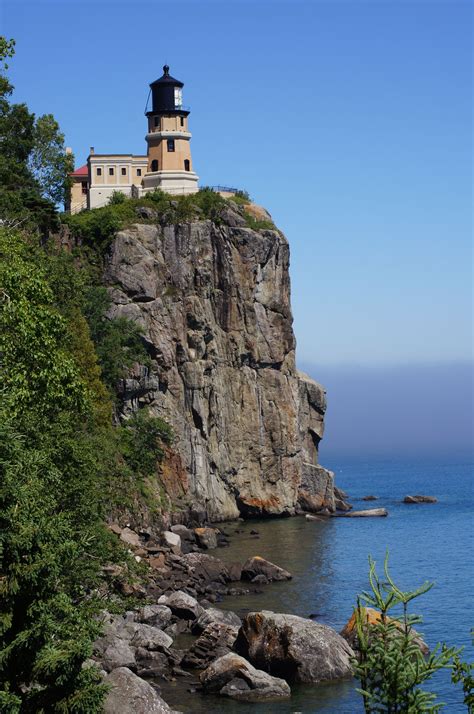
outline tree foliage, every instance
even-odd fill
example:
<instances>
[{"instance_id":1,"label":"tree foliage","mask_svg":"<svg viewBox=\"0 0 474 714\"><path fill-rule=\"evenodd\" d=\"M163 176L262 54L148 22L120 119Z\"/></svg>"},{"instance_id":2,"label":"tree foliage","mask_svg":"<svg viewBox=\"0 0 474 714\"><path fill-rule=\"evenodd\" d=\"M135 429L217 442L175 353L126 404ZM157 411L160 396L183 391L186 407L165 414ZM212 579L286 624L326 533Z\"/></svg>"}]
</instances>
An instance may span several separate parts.
<instances>
[{"instance_id":1,"label":"tree foliage","mask_svg":"<svg viewBox=\"0 0 474 714\"><path fill-rule=\"evenodd\" d=\"M90 593L99 578L99 566L107 551L107 536L100 514L100 482L89 432L93 419L88 385L74 356L66 320L55 306L53 294L38 256L21 234L0 228L0 352L1 356L0 457L0 554L0 682L2 711L41 712L99 712L104 693L96 668L82 668L83 661L92 654L92 642L98 631Z\"/></svg>"},{"instance_id":2,"label":"tree foliage","mask_svg":"<svg viewBox=\"0 0 474 714\"><path fill-rule=\"evenodd\" d=\"M44 235L58 224L55 202L63 202L68 181L67 174L71 167L71 159L65 154L64 137L51 114L36 119L25 104L10 103L13 87L5 73L8 67L7 60L14 55L15 42L0 36L0 218L5 222L39 232Z\"/></svg>"},{"instance_id":3,"label":"tree foliage","mask_svg":"<svg viewBox=\"0 0 474 714\"><path fill-rule=\"evenodd\" d=\"M411 601L425 593L432 587L432 583L425 583L414 591L401 591L388 573L388 553L383 567L386 580L382 581L377 574L375 561L369 556L369 572L370 592L364 592L357 601L356 622L359 657L354 662L355 676L359 679L361 687L358 691L362 694L366 713L381 712L388 714L420 714L424 712L438 712L443 705L435 702L436 695L420 688L437 670L449 667L457 649L439 645L426 658L422 653L412 626L421 621L420 616L408 614L408 606ZM380 621L370 625L361 601L377 609L380 613ZM401 615L398 619L389 617L388 613L395 608L401 609Z\"/></svg>"},{"instance_id":4,"label":"tree foliage","mask_svg":"<svg viewBox=\"0 0 474 714\"><path fill-rule=\"evenodd\" d=\"M67 178L68 174L73 168L70 155L66 154L64 136L52 114L48 114L38 117L34 125L33 136L33 146L28 158L28 164L32 174L41 188L42 195L54 203L66 203L66 193L69 189L70 185Z\"/></svg>"},{"instance_id":5,"label":"tree foliage","mask_svg":"<svg viewBox=\"0 0 474 714\"><path fill-rule=\"evenodd\" d=\"M456 684L461 683L463 688L464 702L466 704L469 714L473 714L474 710L474 663L461 660L459 654L456 654L453 661L452 682ZM474 641L474 631L471 629L471 635Z\"/></svg>"}]
</instances>

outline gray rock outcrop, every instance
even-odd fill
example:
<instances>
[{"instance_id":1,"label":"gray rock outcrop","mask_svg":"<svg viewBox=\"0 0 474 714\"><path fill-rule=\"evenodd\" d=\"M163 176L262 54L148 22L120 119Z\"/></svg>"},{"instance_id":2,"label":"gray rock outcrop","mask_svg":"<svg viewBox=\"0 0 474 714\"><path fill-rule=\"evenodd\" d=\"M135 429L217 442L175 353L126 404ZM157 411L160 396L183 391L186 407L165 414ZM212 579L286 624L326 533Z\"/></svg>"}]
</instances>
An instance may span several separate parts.
<instances>
[{"instance_id":1,"label":"gray rock outcrop","mask_svg":"<svg viewBox=\"0 0 474 714\"><path fill-rule=\"evenodd\" d=\"M333 629L325 625L297 616L263 611L248 614L244 620L234 647L237 652L250 661L253 665L290 682L315 683L352 676L351 658L354 654L347 642Z\"/></svg>"},{"instance_id":2,"label":"gray rock outcrop","mask_svg":"<svg viewBox=\"0 0 474 714\"><path fill-rule=\"evenodd\" d=\"M143 328L144 339L151 357L151 366L136 365L120 386L122 417L145 405L171 425L174 435L172 464L163 477L163 485L172 500L179 496L212 521L242 516L294 514L301 483L305 497L318 496L322 507L335 510L332 474L318 466L318 445L324 431L325 389L295 368L295 344L290 303L289 248L285 237L276 230L255 231L245 226L238 209L227 207L218 222L205 220L175 225L134 224L116 235L106 260L105 278L113 302L108 316L131 318ZM310 509L318 510L317 498Z\"/></svg>"}]
</instances>

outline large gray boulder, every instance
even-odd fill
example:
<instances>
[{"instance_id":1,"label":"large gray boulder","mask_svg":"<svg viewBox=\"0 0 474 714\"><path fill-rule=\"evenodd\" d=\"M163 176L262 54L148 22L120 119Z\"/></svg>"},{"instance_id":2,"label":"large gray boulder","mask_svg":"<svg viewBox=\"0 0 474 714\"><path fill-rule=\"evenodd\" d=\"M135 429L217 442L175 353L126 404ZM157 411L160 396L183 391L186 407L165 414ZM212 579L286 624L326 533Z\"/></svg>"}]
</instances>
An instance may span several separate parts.
<instances>
[{"instance_id":1,"label":"large gray boulder","mask_svg":"<svg viewBox=\"0 0 474 714\"><path fill-rule=\"evenodd\" d=\"M171 621L172 614L171 610L167 606L158 604L150 604L152 605L147 605L140 609L137 614L137 618L139 622L161 628L163 628L169 625Z\"/></svg>"},{"instance_id":2,"label":"large gray boulder","mask_svg":"<svg viewBox=\"0 0 474 714\"><path fill-rule=\"evenodd\" d=\"M203 611L203 612L193 624L192 629L193 633L197 633L201 632L210 624L221 624L230 626L239 629L242 623L240 618L233 611L223 610L218 608L210 607Z\"/></svg>"},{"instance_id":3,"label":"large gray boulder","mask_svg":"<svg viewBox=\"0 0 474 714\"><path fill-rule=\"evenodd\" d=\"M203 581L212 582L210 581L225 583L230 582L230 575L227 566L219 558L203 553L189 553L182 556L182 561L185 566L190 569L191 574Z\"/></svg>"},{"instance_id":4,"label":"large gray boulder","mask_svg":"<svg viewBox=\"0 0 474 714\"><path fill-rule=\"evenodd\" d=\"M352 675L351 658L355 654L347 642L333 629L325 625L293 615L279 614L267 611L249 613L244 619L234 649L257 667L291 682L315 683L347 677Z\"/></svg>"},{"instance_id":5,"label":"large gray boulder","mask_svg":"<svg viewBox=\"0 0 474 714\"><path fill-rule=\"evenodd\" d=\"M253 701L284 698L289 698L291 691L286 681L272 676L263 671L255 669L251 664L242 657L233 653L229 653L216 660L199 676L205 691L216 693L239 700Z\"/></svg>"},{"instance_id":6,"label":"large gray boulder","mask_svg":"<svg viewBox=\"0 0 474 714\"><path fill-rule=\"evenodd\" d=\"M194 534L196 538L198 545L202 548L209 549L213 549L217 548L217 530L213 528L205 527L199 527L194 529Z\"/></svg>"},{"instance_id":7,"label":"large gray boulder","mask_svg":"<svg viewBox=\"0 0 474 714\"><path fill-rule=\"evenodd\" d=\"M158 628L149 625L136 623L135 626L135 631L130 641L131 646L136 648L140 647L150 650L162 650L167 649L172 645L173 641L170 636Z\"/></svg>"},{"instance_id":8,"label":"large gray boulder","mask_svg":"<svg viewBox=\"0 0 474 714\"><path fill-rule=\"evenodd\" d=\"M292 578L292 574L260 556L253 556L246 561L242 568L242 579L253 581L257 576L264 576L268 582L288 580Z\"/></svg>"},{"instance_id":9,"label":"large gray boulder","mask_svg":"<svg viewBox=\"0 0 474 714\"><path fill-rule=\"evenodd\" d=\"M104 704L104 714L179 714L171 709L151 686L124 666L116 669L105 678L105 683L111 687Z\"/></svg>"},{"instance_id":10,"label":"large gray boulder","mask_svg":"<svg viewBox=\"0 0 474 714\"><path fill-rule=\"evenodd\" d=\"M125 667L134 669L136 664L135 659L135 649L131 647L129 642L116 636L110 636L106 645L100 656L100 661L103 668L108 672L120 667Z\"/></svg>"},{"instance_id":11,"label":"large gray boulder","mask_svg":"<svg viewBox=\"0 0 474 714\"><path fill-rule=\"evenodd\" d=\"M191 620L196 620L203 612L204 608L199 604L197 600L188 594L182 591L176 591L169 595L164 595L160 597L158 603L165 605L170 608L173 614L182 619Z\"/></svg>"}]
</instances>

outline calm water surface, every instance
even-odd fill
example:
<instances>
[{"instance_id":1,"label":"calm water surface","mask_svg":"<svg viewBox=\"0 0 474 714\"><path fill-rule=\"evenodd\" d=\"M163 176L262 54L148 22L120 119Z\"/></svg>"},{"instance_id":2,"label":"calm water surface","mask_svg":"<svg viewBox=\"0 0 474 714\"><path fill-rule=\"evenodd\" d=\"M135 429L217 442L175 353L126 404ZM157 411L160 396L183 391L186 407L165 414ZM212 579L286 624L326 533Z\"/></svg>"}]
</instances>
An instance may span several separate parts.
<instances>
[{"instance_id":1,"label":"calm water surface","mask_svg":"<svg viewBox=\"0 0 474 714\"><path fill-rule=\"evenodd\" d=\"M263 609L310 616L339 630L350 616L357 594L367 588L367 557L370 552L382 567L386 547L390 552L391 571L397 583L405 589L414 588L425 580L435 581L435 587L415 602L415 611L423 615L424 622L420 629L431 647L439 641L466 646L465 657L471 659L473 655L469 632L473 625L471 587L473 580L472 465L465 462L444 464L423 462L363 461L342 463L324 463L336 472L336 483L348 492L355 508L387 507L389 518L371 519L331 519L323 523L297 518L227 524L223 527L231 537L231 546L216 553L224 560L242 562L248 557L259 554L293 573L292 581L264 586L263 592L227 599L221 605L242 615L249 611ZM230 700L188 693L182 681L166 686L162 693L168 702L183 712L197 714L263 714L329 712L342 714L363 712L353 681L320 686L292 686L292 700L279 703L238 703ZM450 714L465 712L460 691L449 683L449 673L438 673L428 689L436 692ZM439 504L405 505L400 502L409 493L436 495ZM379 500L369 504L360 500L367 494L379 495ZM249 533L258 529L258 539Z\"/></svg>"}]
</instances>

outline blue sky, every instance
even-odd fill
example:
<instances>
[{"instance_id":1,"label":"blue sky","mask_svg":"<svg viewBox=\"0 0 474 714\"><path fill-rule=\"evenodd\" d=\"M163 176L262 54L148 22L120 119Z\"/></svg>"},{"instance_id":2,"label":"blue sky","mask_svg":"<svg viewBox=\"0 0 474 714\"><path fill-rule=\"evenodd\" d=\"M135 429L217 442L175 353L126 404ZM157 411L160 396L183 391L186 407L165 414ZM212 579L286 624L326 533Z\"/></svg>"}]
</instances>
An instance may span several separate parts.
<instances>
[{"instance_id":1,"label":"blue sky","mask_svg":"<svg viewBox=\"0 0 474 714\"><path fill-rule=\"evenodd\" d=\"M25 101L36 113L53 112L81 164L93 144L97 152L145 152L143 111L150 82L159 76L165 61L184 83L184 103L191 105L192 157L202 184L227 184L246 188L256 201L266 206L291 243L292 298L299 358L316 377L327 368L382 369L465 364L472 359L471 304L472 291L471 220L471 3L467 0L425 1L318 1L155 2L2 0L2 32L17 39L17 55L10 65L16 101Z\"/></svg>"}]
</instances>

